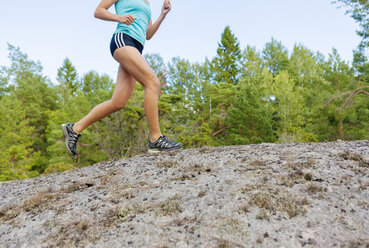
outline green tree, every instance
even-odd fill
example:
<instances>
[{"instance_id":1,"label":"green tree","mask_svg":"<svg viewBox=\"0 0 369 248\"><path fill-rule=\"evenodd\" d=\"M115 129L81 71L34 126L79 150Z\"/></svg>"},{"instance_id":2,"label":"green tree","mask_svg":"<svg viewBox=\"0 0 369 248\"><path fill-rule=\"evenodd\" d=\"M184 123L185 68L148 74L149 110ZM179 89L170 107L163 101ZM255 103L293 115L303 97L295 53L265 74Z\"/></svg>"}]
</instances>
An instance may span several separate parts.
<instances>
[{"instance_id":1,"label":"green tree","mask_svg":"<svg viewBox=\"0 0 369 248\"><path fill-rule=\"evenodd\" d=\"M22 52L21 51L19 47L16 47L8 43L8 51L9 53L8 58L10 59L11 63L10 68L6 69L8 76L11 79L8 81L14 81L16 77L17 78L21 78L26 76L29 74L41 74L43 69L40 62L39 61L35 62L35 61L29 59L28 55Z\"/></svg>"},{"instance_id":2,"label":"green tree","mask_svg":"<svg viewBox=\"0 0 369 248\"><path fill-rule=\"evenodd\" d=\"M109 159L118 159L124 157L129 157L146 151L148 133L143 103L144 95L144 89L140 84L136 84L135 89L126 105L123 109L112 114L106 117L94 125L93 130L98 134L95 139L102 151L106 153Z\"/></svg>"},{"instance_id":3,"label":"green tree","mask_svg":"<svg viewBox=\"0 0 369 248\"><path fill-rule=\"evenodd\" d=\"M79 120L89 113L94 106L104 101L108 100L112 93L112 81L108 76L104 75L101 76L94 71L90 71L83 76L78 86L73 95L71 91L67 91L64 96L66 100L62 101L58 101L58 109L54 111L49 111L50 118L48 123L47 136L47 142L48 146L47 151L50 166L53 164L70 164L76 167L80 167L90 165L101 161L107 159L106 151L99 144L100 136L101 134L96 131L98 125L102 125L99 122L84 130L82 136L79 141L77 147L77 156L75 157L68 153L65 146L63 136L61 130L61 124L71 122L75 122Z\"/></svg>"},{"instance_id":4,"label":"green tree","mask_svg":"<svg viewBox=\"0 0 369 248\"><path fill-rule=\"evenodd\" d=\"M168 66L169 70L169 74L167 84L164 88L165 93L161 96L159 105L160 109L161 124L163 131L174 137L178 136L178 140L182 142L185 148L190 147L200 147L206 145L211 145L212 141L210 136L211 132L208 121L208 112L205 113L208 109L205 103L206 99L203 89L204 85L199 74L203 67L199 64L191 64L188 60L177 58L173 58L171 62Z\"/></svg>"},{"instance_id":5,"label":"green tree","mask_svg":"<svg viewBox=\"0 0 369 248\"><path fill-rule=\"evenodd\" d=\"M354 79L354 72L353 68L349 66L346 62L342 60L336 49L333 48L331 53L328 59L322 66L324 70L324 77L331 85L331 92L337 91L339 92L348 89L348 87L353 87L356 83Z\"/></svg>"},{"instance_id":6,"label":"green tree","mask_svg":"<svg viewBox=\"0 0 369 248\"><path fill-rule=\"evenodd\" d=\"M63 61L63 65L58 69L57 75L58 87L57 86L58 93L62 101L66 101L68 97L75 94L79 85L78 79L78 75L76 69L68 58L67 58Z\"/></svg>"},{"instance_id":7,"label":"green tree","mask_svg":"<svg viewBox=\"0 0 369 248\"><path fill-rule=\"evenodd\" d=\"M153 54L145 54L144 57L147 62L157 76L162 86L165 86L166 84L166 77L168 73L168 71L167 67L164 62L163 58L157 53Z\"/></svg>"},{"instance_id":8,"label":"green tree","mask_svg":"<svg viewBox=\"0 0 369 248\"><path fill-rule=\"evenodd\" d=\"M355 89L365 85L361 82L359 82L355 79L354 70L347 63L342 60L335 49L333 49L332 54L329 55L329 59L321 66L324 70L324 78L329 84L327 90L321 92L324 96L324 102L316 114L316 129L319 134L321 140L351 139L353 137L350 133L357 127L359 118L355 117L357 112L361 112L363 105L359 104L357 106L345 105L345 96L349 96L351 92L355 92Z\"/></svg>"},{"instance_id":9,"label":"green tree","mask_svg":"<svg viewBox=\"0 0 369 248\"><path fill-rule=\"evenodd\" d=\"M274 76L278 75L280 71L281 72L287 69L289 61L287 49L283 46L281 42L277 42L273 37L270 42L266 43L265 47L262 52L263 57L265 65L265 66L269 71L273 73Z\"/></svg>"},{"instance_id":10,"label":"green tree","mask_svg":"<svg viewBox=\"0 0 369 248\"><path fill-rule=\"evenodd\" d=\"M90 71L83 76L80 83L80 90L82 90L78 93L83 93L88 99L91 105L91 107L93 107L101 103L110 99L112 95L113 91L113 85L114 87L113 81L109 76L105 74L101 75L94 71Z\"/></svg>"},{"instance_id":11,"label":"green tree","mask_svg":"<svg viewBox=\"0 0 369 248\"><path fill-rule=\"evenodd\" d=\"M357 31L357 33L362 39L361 45L360 46L364 47L368 47L369 43L369 14L368 16L369 10L369 2L366 0L339 0L332 2L334 3L338 3L338 2L342 3L349 8L346 13L351 15L351 16L359 25L361 29Z\"/></svg>"},{"instance_id":12,"label":"green tree","mask_svg":"<svg viewBox=\"0 0 369 248\"><path fill-rule=\"evenodd\" d=\"M8 75L7 74L7 68L4 66L0 66L0 100L1 98L1 97L9 92L10 88Z\"/></svg>"},{"instance_id":13,"label":"green tree","mask_svg":"<svg viewBox=\"0 0 369 248\"><path fill-rule=\"evenodd\" d=\"M344 138L343 130L343 126L350 126L350 124L356 124L361 123L361 119L366 118L362 115L367 112L366 102L368 102L369 90L369 65L368 58L369 36L369 2L365 0L339 0L333 2L335 3L339 2L348 7L346 14L350 14L353 19L359 24L360 28L357 33L362 39L358 47L354 52L353 61L353 66L357 75L357 79L356 81L357 85L355 89L333 97L335 99L343 97L348 97L343 101L345 102L339 109L341 114L342 111L346 112L350 109L352 110L349 119L345 114L346 118L342 117L339 122L339 134L341 138ZM364 134L356 137L368 137ZM350 132L350 128L344 133L347 134ZM365 124L360 127L365 129ZM355 133L360 133L361 128ZM354 105L354 97L356 102ZM353 123L352 120L356 120Z\"/></svg>"},{"instance_id":14,"label":"green tree","mask_svg":"<svg viewBox=\"0 0 369 248\"><path fill-rule=\"evenodd\" d=\"M316 137L313 133L309 133L304 130L305 126L310 124L308 118L307 120L303 114L306 110L304 105L304 101L302 91L304 89L300 86L295 86L295 82L290 77L287 71L283 71L275 77L275 81L273 89L273 94L276 98L278 115L280 119L279 141L284 143L287 142L298 142L317 141Z\"/></svg>"},{"instance_id":15,"label":"green tree","mask_svg":"<svg viewBox=\"0 0 369 248\"><path fill-rule=\"evenodd\" d=\"M234 102L234 98L236 87L225 82L221 82L216 84L212 84L205 82L204 85L204 92L205 98L209 107L209 125L212 131L212 138L216 145L224 145L229 144L227 137L227 130L231 128L226 121L229 114L229 109Z\"/></svg>"},{"instance_id":16,"label":"green tree","mask_svg":"<svg viewBox=\"0 0 369 248\"><path fill-rule=\"evenodd\" d=\"M363 46L359 46L357 50L354 51L353 58L353 66L358 76L357 79L359 81L363 81L367 83L369 83L369 60L367 56L365 54L365 49Z\"/></svg>"},{"instance_id":17,"label":"green tree","mask_svg":"<svg viewBox=\"0 0 369 248\"><path fill-rule=\"evenodd\" d=\"M29 125L29 120L26 116L26 112L22 106L22 102L11 96L4 96L0 101L0 135L1 139L0 146L0 181L19 179L36 176L38 175L38 171L33 171L32 168L37 162L39 160L40 152L35 152L32 147L33 143L32 135L34 131L33 127Z\"/></svg>"},{"instance_id":18,"label":"green tree","mask_svg":"<svg viewBox=\"0 0 369 248\"><path fill-rule=\"evenodd\" d=\"M239 82L240 74L240 66L241 52L240 45L238 40L232 32L229 26L227 26L221 36L221 40L218 44L217 55L212 61L212 70L214 77L215 82L225 82L229 84L236 84Z\"/></svg>"},{"instance_id":19,"label":"green tree","mask_svg":"<svg viewBox=\"0 0 369 248\"><path fill-rule=\"evenodd\" d=\"M233 103L229 109L229 114L226 119L227 126L231 128L227 131L228 137L227 139L230 145L241 145L253 143L270 142L274 141L272 126L272 108L270 108L269 99L263 98L257 84L253 84L251 78L250 80L241 82L235 87L233 98Z\"/></svg>"},{"instance_id":20,"label":"green tree","mask_svg":"<svg viewBox=\"0 0 369 248\"><path fill-rule=\"evenodd\" d=\"M9 57L11 61L10 67L3 67L3 72L7 74L8 84L12 85L7 94L12 96L20 101L24 110L30 126L34 127L33 132L29 135L32 139L32 147L35 152L41 152L40 160L35 164L33 169L42 172L47 164L45 156L47 147L46 138L46 130L49 116L48 115L48 111L56 109L56 103L57 95L51 83L48 78L42 75L42 67L39 62L35 62L29 59L27 55L21 52L19 48L9 45Z\"/></svg>"},{"instance_id":21,"label":"green tree","mask_svg":"<svg viewBox=\"0 0 369 248\"><path fill-rule=\"evenodd\" d=\"M243 74L242 77L243 79L248 78L255 78L259 77L262 72L263 68L263 60L260 54L261 53L257 51L255 47L247 46L242 55L242 66L241 70Z\"/></svg>"}]
</instances>

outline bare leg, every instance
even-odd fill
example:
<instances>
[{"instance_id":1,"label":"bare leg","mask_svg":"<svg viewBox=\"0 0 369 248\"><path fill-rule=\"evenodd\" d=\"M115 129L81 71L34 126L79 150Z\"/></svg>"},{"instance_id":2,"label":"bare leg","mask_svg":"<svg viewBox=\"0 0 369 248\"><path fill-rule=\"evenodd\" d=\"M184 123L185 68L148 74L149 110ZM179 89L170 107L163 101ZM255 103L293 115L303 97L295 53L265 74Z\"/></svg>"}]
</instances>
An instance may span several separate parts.
<instances>
[{"instance_id":1,"label":"bare leg","mask_svg":"<svg viewBox=\"0 0 369 248\"><path fill-rule=\"evenodd\" d=\"M150 131L150 140L155 141L162 135L160 129L159 125L158 108L158 100L160 88L160 83L157 77L141 55L136 48L128 46L117 49L114 53L114 58L143 86L145 91L144 100L144 109L145 113L148 123Z\"/></svg>"},{"instance_id":2,"label":"bare leg","mask_svg":"<svg viewBox=\"0 0 369 248\"><path fill-rule=\"evenodd\" d=\"M102 119L110 114L123 108L127 102L133 90L134 86L136 82L135 78L130 75L122 66L119 66L117 80L113 95L111 99L100 104L96 106L81 120L74 124L73 128L76 133L80 133L86 128L93 123Z\"/></svg>"}]
</instances>

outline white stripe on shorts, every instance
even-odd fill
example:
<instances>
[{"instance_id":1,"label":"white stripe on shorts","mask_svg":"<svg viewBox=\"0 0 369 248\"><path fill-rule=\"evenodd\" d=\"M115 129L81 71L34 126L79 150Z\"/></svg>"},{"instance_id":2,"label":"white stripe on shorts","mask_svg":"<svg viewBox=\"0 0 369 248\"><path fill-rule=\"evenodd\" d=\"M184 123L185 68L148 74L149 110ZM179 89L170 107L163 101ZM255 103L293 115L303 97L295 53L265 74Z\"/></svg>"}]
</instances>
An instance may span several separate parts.
<instances>
[{"instance_id":1,"label":"white stripe on shorts","mask_svg":"<svg viewBox=\"0 0 369 248\"><path fill-rule=\"evenodd\" d=\"M119 48L124 46L124 43L121 37L121 34L123 33L119 33L118 36L118 41L120 45Z\"/></svg>"},{"instance_id":2,"label":"white stripe on shorts","mask_svg":"<svg viewBox=\"0 0 369 248\"><path fill-rule=\"evenodd\" d=\"M116 37L114 37L116 46L118 49L120 47L117 40L117 34L113 35Z\"/></svg>"},{"instance_id":3,"label":"white stripe on shorts","mask_svg":"<svg viewBox=\"0 0 369 248\"><path fill-rule=\"evenodd\" d=\"M124 40L124 36L123 35L125 34L121 33L121 40L123 44L123 46L126 46Z\"/></svg>"},{"instance_id":4,"label":"white stripe on shorts","mask_svg":"<svg viewBox=\"0 0 369 248\"><path fill-rule=\"evenodd\" d=\"M116 35L118 44L117 48L120 48L122 45L120 41L120 35L119 34L121 33L117 33Z\"/></svg>"}]
</instances>

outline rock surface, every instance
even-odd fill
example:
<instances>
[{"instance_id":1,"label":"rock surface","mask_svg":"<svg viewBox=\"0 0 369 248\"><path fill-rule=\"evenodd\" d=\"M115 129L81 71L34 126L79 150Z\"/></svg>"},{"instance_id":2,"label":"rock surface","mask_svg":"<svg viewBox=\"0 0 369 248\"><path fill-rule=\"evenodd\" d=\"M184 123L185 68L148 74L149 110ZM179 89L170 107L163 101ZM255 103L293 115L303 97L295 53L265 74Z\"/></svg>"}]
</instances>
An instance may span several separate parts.
<instances>
[{"instance_id":1,"label":"rock surface","mask_svg":"<svg viewBox=\"0 0 369 248\"><path fill-rule=\"evenodd\" d=\"M338 141L321 143L262 144L222 147L207 147L155 154L144 154L132 158L100 163L93 166L36 178L0 184L0 247L369 247L369 141L342 142Z\"/></svg>"}]
</instances>

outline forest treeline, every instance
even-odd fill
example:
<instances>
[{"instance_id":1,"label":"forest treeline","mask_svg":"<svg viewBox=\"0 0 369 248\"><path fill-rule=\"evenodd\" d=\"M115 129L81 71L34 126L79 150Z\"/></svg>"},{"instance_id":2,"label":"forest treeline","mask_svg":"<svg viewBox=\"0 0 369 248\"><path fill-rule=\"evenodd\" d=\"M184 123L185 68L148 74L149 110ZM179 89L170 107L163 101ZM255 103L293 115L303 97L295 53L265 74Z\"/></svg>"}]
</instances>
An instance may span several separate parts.
<instances>
[{"instance_id":1,"label":"forest treeline","mask_svg":"<svg viewBox=\"0 0 369 248\"><path fill-rule=\"evenodd\" d=\"M207 146L240 145L267 142L310 142L369 139L369 66L365 43L368 36L363 35L363 41L354 52L352 64L342 60L335 49L326 57L299 44L290 51L274 38L260 51L253 47L241 48L237 38L227 26L221 36L215 57L200 63L192 63L182 58L174 58L166 64L159 54L146 54L145 58L162 83L159 105L160 124L162 133L184 144L184 148ZM78 121L95 106L111 98L115 82L108 76L91 71L80 76L70 60L66 59L58 70L57 82L53 82L43 74L41 63L32 60L16 46L8 45L11 66L1 66L0 74L0 181L25 178L90 165L101 161L133 156L147 151L148 130L143 105L144 89L138 82L133 93L125 108L92 125L83 132L78 144L78 154L74 157L67 152L61 130L61 123Z\"/></svg>"}]
</instances>

